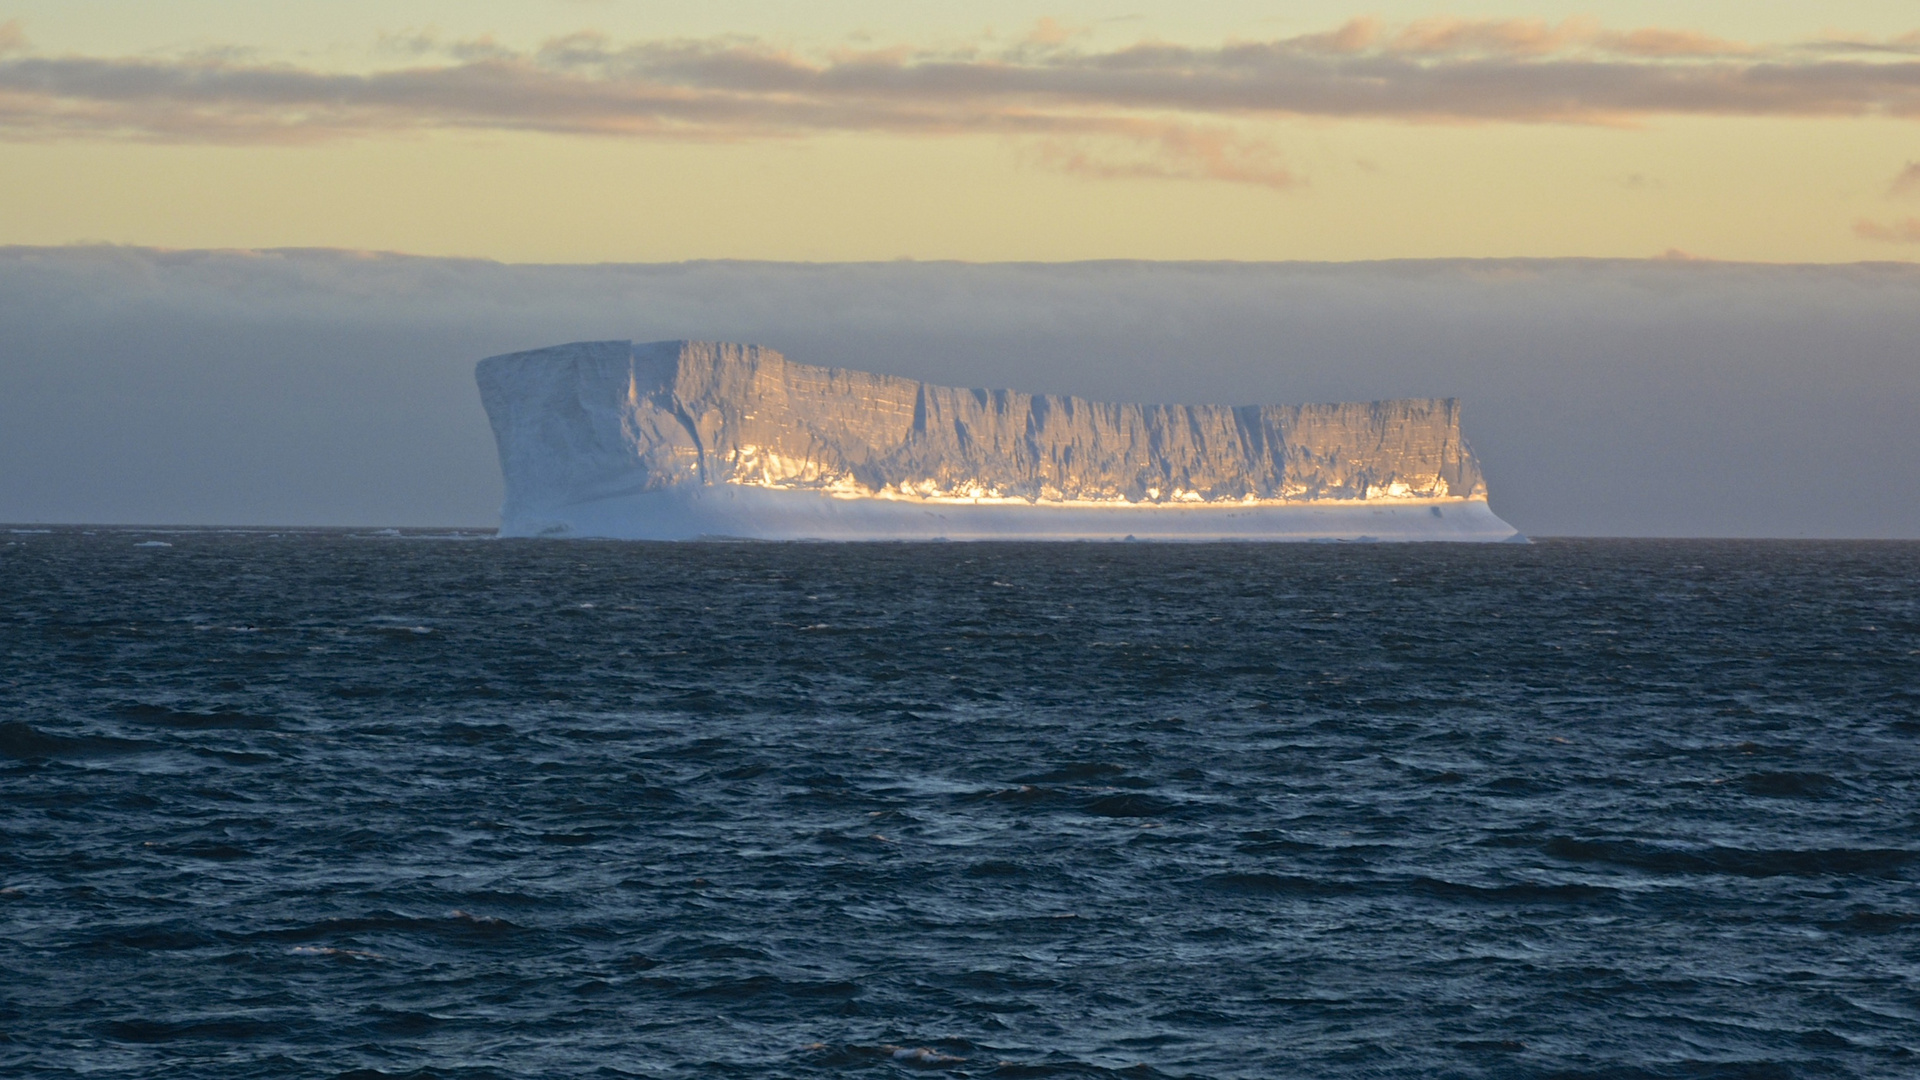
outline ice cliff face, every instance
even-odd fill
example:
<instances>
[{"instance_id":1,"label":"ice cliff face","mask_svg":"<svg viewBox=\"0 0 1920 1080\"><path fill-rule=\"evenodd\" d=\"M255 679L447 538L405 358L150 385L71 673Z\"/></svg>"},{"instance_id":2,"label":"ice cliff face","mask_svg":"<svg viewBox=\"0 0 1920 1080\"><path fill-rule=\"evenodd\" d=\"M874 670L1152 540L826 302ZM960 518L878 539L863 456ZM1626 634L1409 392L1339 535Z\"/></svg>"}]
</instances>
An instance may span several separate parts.
<instances>
[{"instance_id":1,"label":"ice cliff face","mask_svg":"<svg viewBox=\"0 0 1920 1080\"><path fill-rule=\"evenodd\" d=\"M549 513L558 507L672 489L730 486L813 492L826 496L948 503L1206 506L1485 499L1479 466L1460 434L1458 405L1452 399L1415 399L1352 404L1229 407L1107 404L1066 397L939 387L904 378L795 364L768 348L699 342L621 343L581 343L488 358L477 365L478 384L498 441L506 484L505 519Z\"/></svg>"}]
</instances>

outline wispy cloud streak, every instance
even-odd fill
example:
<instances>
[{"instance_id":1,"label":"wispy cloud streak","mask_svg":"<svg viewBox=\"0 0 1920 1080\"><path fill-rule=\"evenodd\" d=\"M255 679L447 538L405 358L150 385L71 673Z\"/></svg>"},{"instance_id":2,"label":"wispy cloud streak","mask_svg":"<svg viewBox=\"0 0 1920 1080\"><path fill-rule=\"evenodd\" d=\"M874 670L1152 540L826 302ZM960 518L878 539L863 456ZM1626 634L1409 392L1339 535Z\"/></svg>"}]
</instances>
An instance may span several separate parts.
<instances>
[{"instance_id":1,"label":"wispy cloud streak","mask_svg":"<svg viewBox=\"0 0 1920 1080\"><path fill-rule=\"evenodd\" d=\"M1920 218L1910 217L1904 219L1883 223L1864 218L1856 221L1853 227L1854 234L1862 239L1893 243L1920 244Z\"/></svg>"},{"instance_id":2,"label":"wispy cloud streak","mask_svg":"<svg viewBox=\"0 0 1920 1080\"><path fill-rule=\"evenodd\" d=\"M1920 195L1920 161L1907 162L1905 167L1894 179L1888 188L1888 196L1892 198L1914 195Z\"/></svg>"},{"instance_id":3,"label":"wispy cloud streak","mask_svg":"<svg viewBox=\"0 0 1920 1080\"><path fill-rule=\"evenodd\" d=\"M1920 118L1920 39L1811 42L1765 47L1674 29L1609 30L1590 21L1428 19L1394 27L1361 18L1324 33L1203 48L1151 42L1102 51L1076 47L1070 34L1037 33L1008 48L847 50L810 54L735 39L619 43L582 33L519 52L492 42L406 41L411 65L365 73L343 73L208 54L166 58L47 56L32 53L16 25L0 26L0 138L104 137L203 143L289 143L446 129L487 129L638 138L738 140L852 132L928 135L991 134L1037 138L1043 161L1092 174L1192 176L1285 187L1295 182L1276 150L1244 129L1248 121L1309 117L1417 122L1626 124L1666 115Z\"/></svg>"}]
</instances>

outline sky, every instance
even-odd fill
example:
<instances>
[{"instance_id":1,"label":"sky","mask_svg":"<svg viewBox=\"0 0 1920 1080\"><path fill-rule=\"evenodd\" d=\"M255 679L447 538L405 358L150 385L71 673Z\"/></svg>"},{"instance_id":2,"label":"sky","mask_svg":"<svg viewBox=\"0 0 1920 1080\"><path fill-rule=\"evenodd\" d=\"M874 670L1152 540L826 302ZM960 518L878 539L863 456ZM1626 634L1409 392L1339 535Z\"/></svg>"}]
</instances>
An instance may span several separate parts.
<instances>
[{"instance_id":1,"label":"sky","mask_svg":"<svg viewBox=\"0 0 1920 1080\"><path fill-rule=\"evenodd\" d=\"M760 343L804 361L969 385L1145 402L1262 403L1458 396L1500 514L1535 535L1920 537L1920 49L1916 0L1702 0L1692 3L1335 2L778 0L0 0L0 522L485 526L496 521L500 479L471 367L483 355L574 340L698 338Z\"/></svg>"},{"instance_id":2,"label":"sky","mask_svg":"<svg viewBox=\"0 0 1920 1080\"><path fill-rule=\"evenodd\" d=\"M493 526L502 494L497 459L472 374L479 357L571 340L706 338L769 344L797 361L883 372L952 385L1077 394L1098 400L1271 403L1449 396L1461 399L1464 433L1482 461L1494 511L1529 535L1920 537L1920 268L1909 264L1794 266L1667 260L1462 260L1290 263L1122 261L1055 264L709 262L547 266L331 251L161 251L126 247L0 248L0 522Z\"/></svg>"},{"instance_id":3,"label":"sky","mask_svg":"<svg viewBox=\"0 0 1920 1080\"><path fill-rule=\"evenodd\" d=\"M177 248L326 247L539 262L1164 259L1315 260L1691 256L1757 262L1910 261L1920 252L1920 6L1908 0L1527 3L986 2L537 0L171 0L0 0L0 244L97 242Z\"/></svg>"}]
</instances>

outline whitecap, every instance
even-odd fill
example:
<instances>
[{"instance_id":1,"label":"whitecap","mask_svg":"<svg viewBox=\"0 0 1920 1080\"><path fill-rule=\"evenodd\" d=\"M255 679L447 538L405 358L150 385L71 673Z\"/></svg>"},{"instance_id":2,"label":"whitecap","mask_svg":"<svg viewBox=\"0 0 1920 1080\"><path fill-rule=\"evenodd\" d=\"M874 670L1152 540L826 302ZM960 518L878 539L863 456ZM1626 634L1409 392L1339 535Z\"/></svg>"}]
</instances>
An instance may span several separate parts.
<instances>
[{"instance_id":1,"label":"whitecap","mask_svg":"<svg viewBox=\"0 0 1920 1080\"><path fill-rule=\"evenodd\" d=\"M355 959L387 959L383 955L371 951L319 946L295 946L290 951L291 955L310 956L337 956Z\"/></svg>"},{"instance_id":2,"label":"whitecap","mask_svg":"<svg viewBox=\"0 0 1920 1080\"><path fill-rule=\"evenodd\" d=\"M883 1046L882 1051L890 1051L890 1055L893 1060L918 1064L935 1065L957 1064L965 1059L941 1053L928 1047L918 1047L912 1048L892 1046Z\"/></svg>"}]
</instances>

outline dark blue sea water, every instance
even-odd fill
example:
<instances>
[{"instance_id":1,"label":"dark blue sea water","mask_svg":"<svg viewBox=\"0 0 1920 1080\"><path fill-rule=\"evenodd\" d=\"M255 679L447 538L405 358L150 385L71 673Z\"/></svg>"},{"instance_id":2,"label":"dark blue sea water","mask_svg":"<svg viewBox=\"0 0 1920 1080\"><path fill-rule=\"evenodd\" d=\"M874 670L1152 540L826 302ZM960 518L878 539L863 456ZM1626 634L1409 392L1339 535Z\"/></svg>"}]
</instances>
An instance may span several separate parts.
<instances>
[{"instance_id":1,"label":"dark blue sea water","mask_svg":"<svg viewBox=\"0 0 1920 1080\"><path fill-rule=\"evenodd\" d=\"M814 1077L1910 1077L1920 1075L1920 544L1557 541L1516 546L658 545L358 535L64 530L0 535L0 1074L27 1077Z\"/></svg>"}]
</instances>

